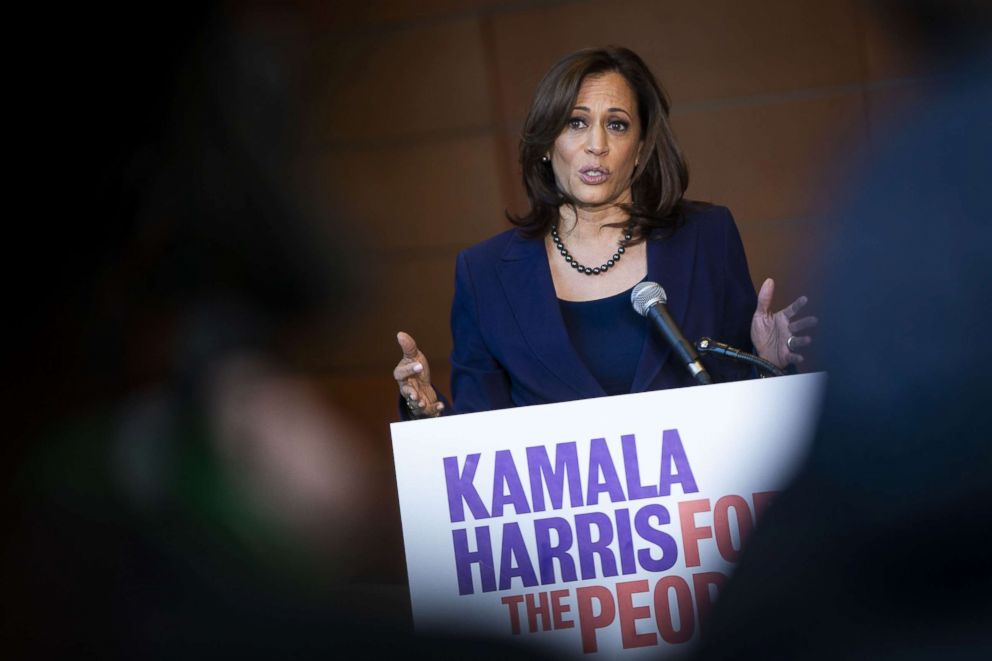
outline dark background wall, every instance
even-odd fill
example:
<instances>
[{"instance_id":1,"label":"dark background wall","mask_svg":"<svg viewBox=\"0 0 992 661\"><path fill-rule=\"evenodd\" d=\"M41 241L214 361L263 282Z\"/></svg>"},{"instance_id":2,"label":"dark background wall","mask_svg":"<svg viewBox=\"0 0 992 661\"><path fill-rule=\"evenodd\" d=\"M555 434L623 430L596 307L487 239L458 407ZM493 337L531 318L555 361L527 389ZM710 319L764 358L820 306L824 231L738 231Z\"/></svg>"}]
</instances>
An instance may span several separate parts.
<instances>
[{"instance_id":1,"label":"dark background wall","mask_svg":"<svg viewBox=\"0 0 992 661\"><path fill-rule=\"evenodd\" d=\"M890 42L865 4L854 0L678 1L618 0L523 2L433 0L413 3L380 0L329 8L316 3L287 12L262 8L241 10L244 24L277 25L280 17L293 27L306 106L302 121L307 138L299 159L301 194L336 217L335 237L363 263L364 290L331 336L300 338L299 347L316 366L331 400L350 413L367 434L383 484L390 484L392 468L388 424L396 417L396 391L389 374L399 355L393 338L397 329L411 332L430 359L436 383L447 388L450 335L447 327L456 252L507 227L503 210L521 210L525 203L516 160L516 140L534 88L546 69L562 55L582 47L617 43L633 49L648 62L672 98L674 126L691 168L690 197L729 206L740 226L756 286L766 277L776 277L780 306L807 291L816 278L817 242L830 231L816 220L857 163L929 83L908 47ZM381 497L383 560L403 571L395 492Z\"/></svg>"},{"instance_id":2,"label":"dark background wall","mask_svg":"<svg viewBox=\"0 0 992 661\"><path fill-rule=\"evenodd\" d=\"M285 650L286 641L338 646L340 639L405 648L405 639L328 624L341 612L409 629L409 604L389 430L397 414L395 333L408 330L431 358L436 385L448 388L448 317L456 252L510 226L503 212L524 210L516 156L517 135L536 83L553 62L577 48L615 43L639 51L670 92L675 129L693 173L688 196L728 206L738 219L755 284L775 276L778 307L806 292L823 323L804 369L831 367L831 383L849 396L861 387L888 389L885 380L860 378L862 363L890 359L895 375L927 364L903 359L907 315L932 308L900 304L926 290L960 323L975 309L967 287L940 288L962 268L922 267L931 235L969 226L964 206L879 218L871 235L872 213L846 217L843 198L921 97L938 98L950 79L933 73L970 35L987 43L989 16L972 22L973 0L918 0L913 6L888 0L501 1L219 2L186 7L137 5L126 10L84 8L12 23L31 36L12 105L30 120L10 122L27 147L10 200L28 201L28 212L13 215L7 241L30 266L10 269L5 367L11 380L2 464L11 471L3 579L15 608L0 628L61 652L95 640L98 658L162 656L162 630L180 655L207 633L234 651ZM922 196L935 204L954 199L975 181L953 182L960 134L940 161L919 157ZM845 223L847 242L834 241L834 289L819 293L824 241ZM917 399L886 398L892 411L919 410L943 424L943 416ZM957 494L967 487L946 444L940 449ZM901 338L884 352L863 339L867 328ZM272 628L271 614L286 606L310 616ZM904 217L916 214L916 251L904 248ZM946 117L924 115L931 136L958 126ZM836 437L858 446L860 434L829 437L827 457L837 457ZM878 210L905 191L878 188ZM895 458L914 448L899 433L892 448ZM865 464L899 477L889 460ZM885 517L899 547L905 530ZM907 517L919 516L908 500L898 499ZM939 514L946 529L963 520ZM913 26L891 31L899 15ZM771 576L784 576L772 553ZM742 600L739 612L760 613Z\"/></svg>"},{"instance_id":3,"label":"dark background wall","mask_svg":"<svg viewBox=\"0 0 992 661\"><path fill-rule=\"evenodd\" d=\"M258 330L229 303L246 303L281 328L292 363L319 391L341 422L329 454L344 472L351 462L370 467L370 514L362 530L373 542L351 572L368 581L402 583L404 566L389 430L398 413L392 369L399 356L395 332L410 331L430 358L435 383L447 390L454 260L458 251L508 227L504 210L523 211L524 198L516 160L516 139L536 83L552 63L577 48L609 44L628 46L643 56L671 95L675 130L691 167L690 197L729 206L738 220L755 282L776 277L779 306L812 289L819 244L832 228L817 220L884 134L932 83L912 44L894 44L862 0L650 1L368 0L360 3L232 2L185 14L171 8L85 14L39 42L38 55L52 55L46 74L31 76L39 97L53 96L44 131L58 134L59 145L32 150L39 163L25 171L47 173L57 163L59 188L40 192L45 222L29 223L37 236L18 245L45 245L52 275L15 303L24 341L9 344L17 358L9 373L26 375L16 392L25 428L33 432L99 410L114 411L133 397L170 382L176 391L209 381L209 369L191 370L183 362L212 364L201 344L250 342L224 335L231 326ZM313 303L284 304L284 294L329 274L333 281L318 320L288 321L290 311ZM35 451L37 433L24 436L25 455ZM289 454L276 440L275 455Z\"/></svg>"}]
</instances>

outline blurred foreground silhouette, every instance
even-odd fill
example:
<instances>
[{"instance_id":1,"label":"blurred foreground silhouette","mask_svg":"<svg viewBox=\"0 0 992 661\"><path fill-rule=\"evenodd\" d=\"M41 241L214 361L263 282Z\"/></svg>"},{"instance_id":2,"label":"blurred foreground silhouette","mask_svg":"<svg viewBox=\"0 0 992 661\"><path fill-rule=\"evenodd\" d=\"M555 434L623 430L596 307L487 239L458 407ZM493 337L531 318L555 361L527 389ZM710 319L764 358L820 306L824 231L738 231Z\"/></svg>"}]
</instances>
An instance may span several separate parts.
<instances>
[{"instance_id":1,"label":"blurred foreground silhouette","mask_svg":"<svg viewBox=\"0 0 992 661\"><path fill-rule=\"evenodd\" d=\"M71 100L70 126L56 156L61 166L48 184L50 216L68 222L27 226L34 246L43 246L47 266L24 285L14 308L11 373L20 377L8 430L12 494L4 570L8 596L3 639L21 658L82 656L87 658L376 657L423 652L441 658L502 658L508 650L479 642L415 638L410 631L407 591L348 583L376 543L372 494L380 488L367 464L367 440L320 390L294 344L301 328L325 330L331 343L334 322L341 322L362 276L335 231L340 225L296 194L292 176L302 138L298 133L292 45L302 36L291 12L257 16L209 6L199 9L84 11L50 39L53 64L44 79L58 101Z\"/></svg>"},{"instance_id":2,"label":"blurred foreground silhouette","mask_svg":"<svg viewBox=\"0 0 992 661\"><path fill-rule=\"evenodd\" d=\"M992 563L988 552L992 536L992 450L986 379L992 368L992 349L983 336L992 325L988 296L992 286L992 262L987 254L992 236L992 199L988 184L992 170L992 54L987 50L990 20L987 4L963 2L883 3L888 14L912 29L911 37L929 46L940 92L922 102L907 125L894 127L886 144L868 164L853 168L847 196L831 215L836 231L824 258L822 357L829 373L828 395L818 436L804 471L768 510L715 606L698 659L979 659L992 655Z\"/></svg>"}]
</instances>

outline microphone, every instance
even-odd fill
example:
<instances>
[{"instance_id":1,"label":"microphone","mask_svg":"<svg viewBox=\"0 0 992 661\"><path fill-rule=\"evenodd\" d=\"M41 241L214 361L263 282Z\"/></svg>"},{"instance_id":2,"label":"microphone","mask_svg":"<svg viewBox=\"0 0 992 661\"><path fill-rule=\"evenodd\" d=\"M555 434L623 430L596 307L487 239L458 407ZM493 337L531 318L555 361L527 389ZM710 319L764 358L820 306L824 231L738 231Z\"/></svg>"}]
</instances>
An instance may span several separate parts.
<instances>
[{"instance_id":1,"label":"microphone","mask_svg":"<svg viewBox=\"0 0 992 661\"><path fill-rule=\"evenodd\" d=\"M702 365L694 348L685 338L667 310L667 297L663 288L655 282L644 281L635 286L631 295L631 302L636 312L642 316L649 318L675 352L677 356L697 382L704 385L712 383L711 377Z\"/></svg>"}]
</instances>

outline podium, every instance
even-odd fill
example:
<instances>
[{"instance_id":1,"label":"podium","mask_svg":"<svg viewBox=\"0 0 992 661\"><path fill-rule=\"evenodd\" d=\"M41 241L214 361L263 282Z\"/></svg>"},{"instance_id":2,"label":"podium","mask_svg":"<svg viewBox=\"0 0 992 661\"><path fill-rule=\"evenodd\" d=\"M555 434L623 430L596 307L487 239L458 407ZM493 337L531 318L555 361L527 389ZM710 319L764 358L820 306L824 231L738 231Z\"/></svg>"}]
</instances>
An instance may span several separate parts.
<instances>
[{"instance_id":1,"label":"podium","mask_svg":"<svg viewBox=\"0 0 992 661\"><path fill-rule=\"evenodd\" d=\"M796 472L810 445L826 381L825 374L815 373L394 423L391 429L414 622L417 632L458 632L536 645L555 655L612 658L661 658L683 655L698 638L708 612L762 511Z\"/></svg>"}]
</instances>

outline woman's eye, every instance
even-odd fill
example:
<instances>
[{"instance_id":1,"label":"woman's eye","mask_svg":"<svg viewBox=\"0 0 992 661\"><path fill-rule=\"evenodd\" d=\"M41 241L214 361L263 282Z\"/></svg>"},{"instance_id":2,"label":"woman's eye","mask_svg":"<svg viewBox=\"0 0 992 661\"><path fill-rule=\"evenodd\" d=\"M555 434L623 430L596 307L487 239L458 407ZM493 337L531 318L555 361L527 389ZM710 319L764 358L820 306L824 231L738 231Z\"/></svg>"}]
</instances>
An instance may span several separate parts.
<instances>
[{"instance_id":1,"label":"woman's eye","mask_svg":"<svg viewBox=\"0 0 992 661\"><path fill-rule=\"evenodd\" d=\"M569 128L574 129L580 129L586 127L585 121L581 118L574 117L570 119L568 123Z\"/></svg>"},{"instance_id":2,"label":"woman's eye","mask_svg":"<svg viewBox=\"0 0 992 661\"><path fill-rule=\"evenodd\" d=\"M629 124L627 122L620 120L611 120L607 125L609 129L619 132L624 132L629 128Z\"/></svg>"}]
</instances>

